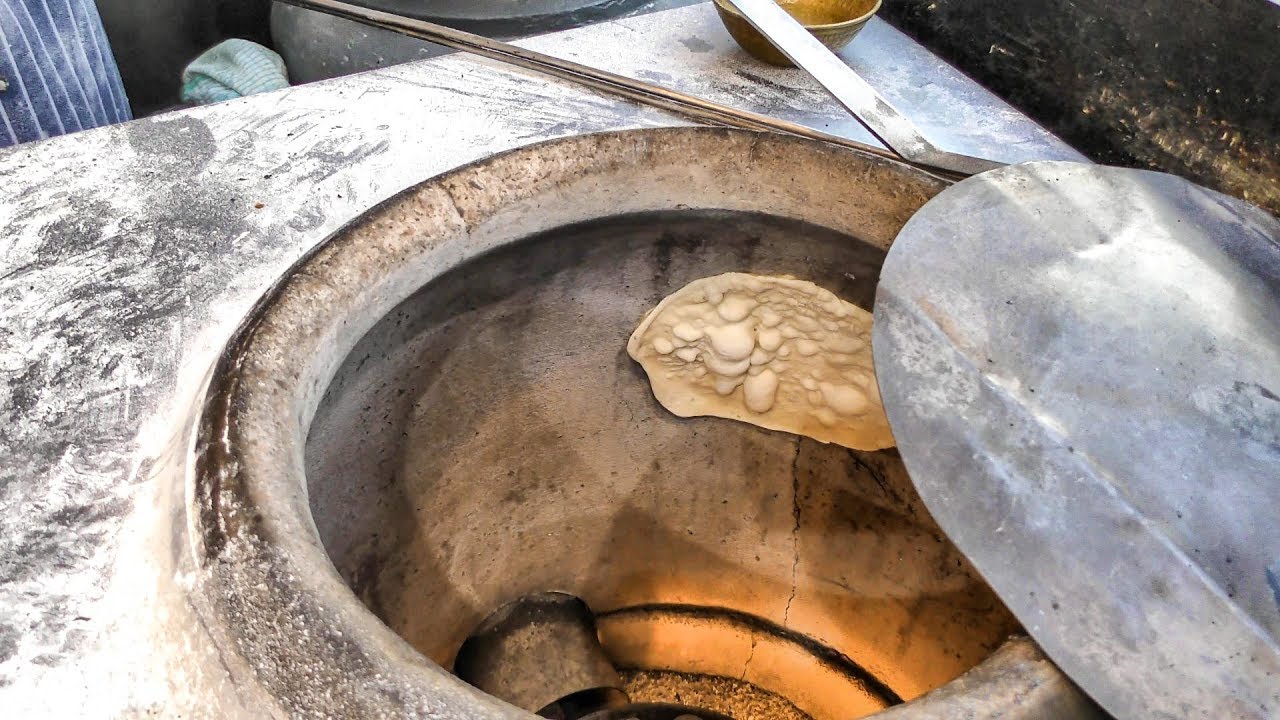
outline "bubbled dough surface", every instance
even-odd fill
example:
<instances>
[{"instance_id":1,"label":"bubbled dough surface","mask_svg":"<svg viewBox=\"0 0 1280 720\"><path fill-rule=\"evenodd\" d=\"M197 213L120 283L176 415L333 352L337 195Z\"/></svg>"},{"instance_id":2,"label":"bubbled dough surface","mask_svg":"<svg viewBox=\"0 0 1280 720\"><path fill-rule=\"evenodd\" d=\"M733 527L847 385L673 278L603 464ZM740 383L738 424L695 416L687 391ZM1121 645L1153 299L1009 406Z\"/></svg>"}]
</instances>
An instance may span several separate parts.
<instances>
[{"instance_id":1,"label":"bubbled dough surface","mask_svg":"<svg viewBox=\"0 0 1280 720\"><path fill-rule=\"evenodd\" d=\"M628 354L646 370L656 399L674 414L684 417L710 415L744 421L766 428L798 434L860 450L881 449L895 445L875 382L870 342L873 315L810 282L787 277L728 273L692 282L663 300L645 317L628 342Z\"/></svg>"}]
</instances>

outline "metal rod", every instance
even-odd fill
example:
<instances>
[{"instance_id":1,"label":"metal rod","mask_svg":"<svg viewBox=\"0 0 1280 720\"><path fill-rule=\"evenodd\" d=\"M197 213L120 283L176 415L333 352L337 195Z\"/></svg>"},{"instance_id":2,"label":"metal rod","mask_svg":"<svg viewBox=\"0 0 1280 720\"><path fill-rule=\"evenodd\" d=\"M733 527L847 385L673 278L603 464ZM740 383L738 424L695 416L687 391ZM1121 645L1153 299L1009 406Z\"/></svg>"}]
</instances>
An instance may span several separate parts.
<instances>
[{"instance_id":1,"label":"metal rod","mask_svg":"<svg viewBox=\"0 0 1280 720\"><path fill-rule=\"evenodd\" d=\"M969 174L905 158L896 152L821 131L799 124L732 107L650 83L641 81L438 24L354 5L336 0L277 0L284 3L406 35L558 78L608 94L712 124L751 130L777 132L850 148L911 165L949 181L960 179Z\"/></svg>"},{"instance_id":2,"label":"metal rod","mask_svg":"<svg viewBox=\"0 0 1280 720\"><path fill-rule=\"evenodd\" d=\"M972 174L1000 167L1002 163L940 150L921 134L912 122L854 70L847 65L773 0L728 0L751 25L773 44L797 66L808 73L877 138L901 157L961 173Z\"/></svg>"}]
</instances>

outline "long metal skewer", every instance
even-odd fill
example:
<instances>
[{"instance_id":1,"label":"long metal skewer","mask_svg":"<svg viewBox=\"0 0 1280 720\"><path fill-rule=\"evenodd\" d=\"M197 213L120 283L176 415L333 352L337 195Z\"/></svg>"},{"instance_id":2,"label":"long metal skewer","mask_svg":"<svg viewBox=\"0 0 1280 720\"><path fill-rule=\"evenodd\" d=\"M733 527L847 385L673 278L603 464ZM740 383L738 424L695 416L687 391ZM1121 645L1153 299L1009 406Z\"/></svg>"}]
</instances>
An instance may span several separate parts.
<instances>
[{"instance_id":1,"label":"long metal skewer","mask_svg":"<svg viewBox=\"0 0 1280 720\"><path fill-rule=\"evenodd\" d=\"M555 57L438 24L334 0L277 0L287 4L316 11L435 43L569 81L595 90L712 124L751 130L771 131L811 139L858 150L908 164L948 180L961 179L968 174L905 158L896 152L821 131L796 123L736 108L653 84Z\"/></svg>"},{"instance_id":2,"label":"long metal skewer","mask_svg":"<svg viewBox=\"0 0 1280 720\"><path fill-rule=\"evenodd\" d=\"M1003 163L942 150L930 142L907 117L869 83L825 46L773 0L728 0L751 24L797 66L807 72L878 139L900 156L918 162L964 174L973 174L1000 167Z\"/></svg>"}]
</instances>

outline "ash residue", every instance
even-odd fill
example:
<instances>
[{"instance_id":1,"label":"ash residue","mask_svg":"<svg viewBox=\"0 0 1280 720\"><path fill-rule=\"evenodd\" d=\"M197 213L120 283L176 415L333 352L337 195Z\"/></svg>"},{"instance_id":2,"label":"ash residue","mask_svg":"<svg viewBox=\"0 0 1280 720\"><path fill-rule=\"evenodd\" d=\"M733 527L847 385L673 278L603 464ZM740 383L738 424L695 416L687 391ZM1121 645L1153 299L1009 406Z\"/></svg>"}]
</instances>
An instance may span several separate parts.
<instances>
[{"instance_id":1,"label":"ash residue","mask_svg":"<svg viewBox=\"0 0 1280 720\"><path fill-rule=\"evenodd\" d=\"M625 690L633 702L654 702L675 703L722 713L738 720L811 720L810 716L781 696L764 690L749 682L720 676L693 674L659 670L626 670L621 673Z\"/></svg>"}]
</instances>

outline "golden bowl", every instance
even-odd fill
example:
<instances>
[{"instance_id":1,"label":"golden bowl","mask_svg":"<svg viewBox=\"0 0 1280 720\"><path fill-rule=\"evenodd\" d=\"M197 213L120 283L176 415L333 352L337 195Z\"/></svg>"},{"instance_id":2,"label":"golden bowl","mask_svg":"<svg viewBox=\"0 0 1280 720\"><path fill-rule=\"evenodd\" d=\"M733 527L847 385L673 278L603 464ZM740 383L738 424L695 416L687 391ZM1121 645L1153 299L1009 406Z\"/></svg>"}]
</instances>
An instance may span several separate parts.
<instances>
[{"instance_id":1,"label":"golden bowl","mask_svg":"<svg viewBox=\"0 0 1280 720\"><path fill-rule=\"evenodd\" d=\"M776 0L779 5L828 48L835 52L847 45L860 31L881 6L881 0ZM725 0L713 0L721 20L730 34L741 47L754 57L774 65L791 66L791 62L763 36L734 8Z\"/></svg>"}]
</instances>

